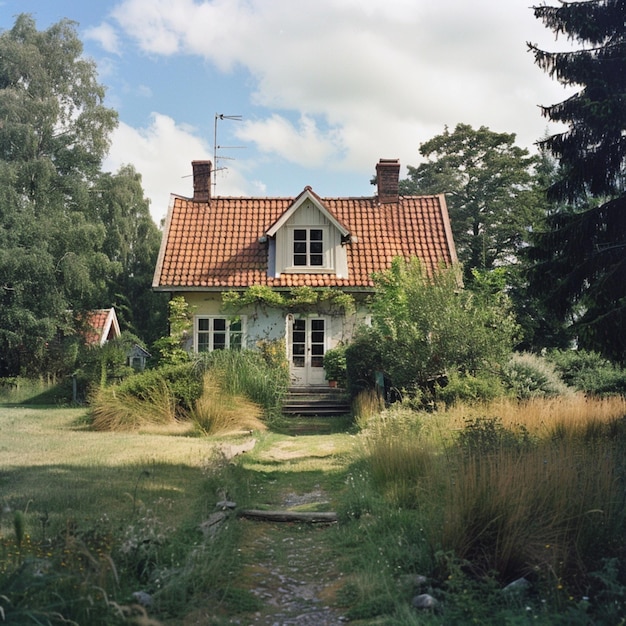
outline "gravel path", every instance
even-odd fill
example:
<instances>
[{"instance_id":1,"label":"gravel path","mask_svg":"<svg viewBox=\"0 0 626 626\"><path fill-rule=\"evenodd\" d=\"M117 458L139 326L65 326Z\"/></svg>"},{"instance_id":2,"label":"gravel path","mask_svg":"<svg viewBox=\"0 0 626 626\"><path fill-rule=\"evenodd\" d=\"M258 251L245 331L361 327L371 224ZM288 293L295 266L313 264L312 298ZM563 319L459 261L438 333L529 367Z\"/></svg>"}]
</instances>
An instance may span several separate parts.
<instances>
[{"instance_id":1,"label":"gravel path","mask_svg":"<svg viewBox=\"0 0 626 626\"><path fill-rule=\"evenodd\" d=\"M245 527L246 539L242 548L242 555L245 561L244 574L245 586L263 602L263 609L244 618L232 618L231 624L262 626L332 626L345 623L341 611L333 606L336 591L342 584L341 573L336 570L329 549L324 541L323 533L328 532L328 527L317 525L260 522L241 520ZM324 501L324 495L320 490L302 495L288 494L282 503L283 509L306 503Z\"/></svg>"}]
</instances>

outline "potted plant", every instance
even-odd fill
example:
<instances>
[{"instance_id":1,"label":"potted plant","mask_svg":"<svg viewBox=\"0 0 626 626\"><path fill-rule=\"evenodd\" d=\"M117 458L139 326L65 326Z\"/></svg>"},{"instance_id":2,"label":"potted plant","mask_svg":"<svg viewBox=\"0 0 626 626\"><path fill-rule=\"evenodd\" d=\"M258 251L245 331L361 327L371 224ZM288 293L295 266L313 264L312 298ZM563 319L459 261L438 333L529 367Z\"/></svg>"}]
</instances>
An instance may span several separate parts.
<instances>
[{"instance_id":1,"label":"potted plant","mask_svg":"<svg viewBox=\"0 0 626 626\"><path fill-rule=\"evenodd\" d=\"M325 377L329 382L329 386L333 386L345 387L346 383L346 350L345 345L340 343L334 348L328 349L324 355L323 364L325 372Z\"/></svg>"}]
</instances>

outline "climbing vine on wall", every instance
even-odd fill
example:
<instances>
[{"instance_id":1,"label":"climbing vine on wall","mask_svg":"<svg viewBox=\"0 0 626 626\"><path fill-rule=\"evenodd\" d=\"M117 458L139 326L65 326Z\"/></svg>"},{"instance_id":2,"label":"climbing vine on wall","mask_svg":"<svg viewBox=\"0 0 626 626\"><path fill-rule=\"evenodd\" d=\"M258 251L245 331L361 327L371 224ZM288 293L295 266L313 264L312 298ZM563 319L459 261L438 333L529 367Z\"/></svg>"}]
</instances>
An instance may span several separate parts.
<instances>
[{"instance_id":1,"label":"climbing vine on wall","mask_svg":"<svg viewBox=\"0 0 626 626\"><path fill-rule=\"evenodd\" d=\"M316 289L306 286L293 288L288 291L277 291L268 286L254 285L241 292L230 291L222 294L223 309L232 312L238 311L247 306L254 306L275 308L287 311L307 311L339 315L340 314L349 315L355 311L355 304L353 296L342 291L329 288Z\"/></svg>"}]
</instances>

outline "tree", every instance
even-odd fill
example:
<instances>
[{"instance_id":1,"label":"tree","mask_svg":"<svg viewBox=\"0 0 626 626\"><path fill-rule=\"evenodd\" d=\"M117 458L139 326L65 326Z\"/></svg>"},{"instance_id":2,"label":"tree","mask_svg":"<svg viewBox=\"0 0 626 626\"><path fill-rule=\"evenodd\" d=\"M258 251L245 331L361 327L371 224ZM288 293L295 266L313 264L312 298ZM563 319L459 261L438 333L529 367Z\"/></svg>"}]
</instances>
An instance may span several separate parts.
<instances>
[{"instance_id":1,"label":"tree","mask_svg":"<svg viewBox=\"0 0 626 626\"><path fill-rule=\"evenodd\" d=\"M139 175L128 166L115 175L101 173L101 164L109 146L110 134L117 124L117 113L104 106L104 88L97 82L95 63L82 57L82 46L72 22L63 20L40 33L29 15L19 15L11 30L0 33L0 376L46 372L51 345L66 345L58 337L68 337L76 331L68 313L121 304L125 326L152 340L148 330L161 316L164 329L166 305L150 295L151 276L159 246L159 232L150 218ZM67 367L73 367L68 353Z\"/></svg>"},{"instance_id":2,"label":"tree","mask_svg":"<svg viewBox=\"0 0 626 626\"><path fill-rule=\"evenodd\" d=\"M453 132L446 127L443 133L422 144L418 152L428 160L416 167L408 166L409 177L400 183L401 192L407 195L445 193L447 200L453 233L459 258L464 267L465 279L471 282L473 269L488 270L500 265L511 263L517 256L520 249L527 241L528 232L543 215L543 203L537 191L535 172L538 159L515 145L515 134L493 132L484 126L476 130L466 124L458 124Z\"/></svg>"},{"instance_id":3,"label":"tree","mask_svg":"<svg viewBox=\"0 0 626 626\"><path fill-rule=\"evenodd\" d=\"M160 245L161 235L149 212L149 201L145 198L141 183L141 175L130 165L125 165L115 174L105 173L100 175L90 196L90 219L104 224L106 231L102 249L110 261L118 266L119 270L109 285L108 302L116 308L121 324L149 344L167 332L167 294L152 292L151 285Z\"/></svg>"},{"instance_id":4,"label":"tree","mask_svg":"<svg viewBox=\"0 0 626 626\"><path fill-rule=\"evenodd\" d=\"M548 190L548 197L553 201L562 203L549 218L547 231L537 239L534 256L537 263L533 282L537 292L544 294L552 310L563 319L572 321L572 330L581 346L621 361L626 360L626 338L623 331L626 321L626 198L624 185L626 144L626 5L623 0L592 0L584 2L565 2L556 7L546 6L534 7L534 14L550 29L581 45L580 49L562 52L546 52L529 43L538 66L564 85L581 87L576 93L562 102L542 109L547 119L568 125L568 129L548 137L542 142L560 162L559 177Z\"/></svg>"},{"instance_id":5,"label":"tree","mask_svg":"<svg viewBox=\"0 0 626 626\"><path fill-rule=\"evenodd\" d=\"M494 291L486 286L473 292L461 288L460 267L443 268L430 277L424 267L416 257L408 261L398 258L392 262L391 268L375 277L376 293L373 302L372 326L360 336L356 352L367 354L375 367L385 372L395 387L408 389L426 389L440 376L454 372L469 374L496 374L510 354L517 329L506 295L500 290ZM352 345L348 350L347 361L356 355Z\"/></svg>"}]
</instances>

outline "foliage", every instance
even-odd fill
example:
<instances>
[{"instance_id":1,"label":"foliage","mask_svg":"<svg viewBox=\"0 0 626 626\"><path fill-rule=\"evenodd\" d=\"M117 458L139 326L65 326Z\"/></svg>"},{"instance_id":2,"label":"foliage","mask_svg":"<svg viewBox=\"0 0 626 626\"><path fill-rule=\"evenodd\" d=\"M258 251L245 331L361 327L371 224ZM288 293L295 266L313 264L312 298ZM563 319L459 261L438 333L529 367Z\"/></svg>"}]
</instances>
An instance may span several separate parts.
<instances>
[{"instance_id":1,"label":"foliage","mask_svg":"<svg viewBox=\"0 0 626 626\"><path fill-rule=\"evenodd\" d=\"M499 265L511 263L526 242L525 235L530 227L538 222L543 214L542 200L538 193L537 178L535 174L536 159L525 150L514 145L515 134L493 132L484 126L477 130L466 124L458 124L452 132L446 127L443 133L420 145L419 153L427 159L417 167L408 166L409 177L401 182L401 192L409 195L445 193L448 205L454 237L460 261L464 267L467 281L471 282L473 269L489 270Z\"/></svg>"},{"instance_id":2,"label":"foliage","mask_svg":"<svg viewBox=\"0 0 626 626\"><path fill-rule=\"evenodd\" d=\"M205 457L207 447L197 448L202 457L189 463L187 445L180 446L180 462L154 463L155 458L167 458L154 448L150 452L151 463L134 462L124 454L131 435L95 435L100 439L117 439L118 450L112 454L90 457L85 465L74 462L71 447L34 451L40 461L42 453L70 460L51 482L48 465L23 463L22 471L11 475L21 483L3 494L3 507L16 506L16 496L27 508L17 510L24 522L19 541L14 529L5 523L14 516L3 514L0 541L0 611L3 623L21 626L83 624L106 626L118 624L156 624L162 621L180 622L198 604L235 611L236 607L227 592L240 572L239 525L224 523L214 537L205 537L197 528L212 513L219 491L227 488L238 502L246 503L247 493L239 468L219 455ZM58 410L34 418L39 432L44 421L46 434L58 430L65 444L68 432L74 431L71 417L58 422ZM151 445L163 452L163 436L148 439L142 434L143 443L135 442L138 459L144 457ZM151 599L150 607L140 607L132 594L142 589ZM38 477L40 488L34 489L33 477ZM168 448L179 446L176 440L170 440ZM86 442L94 433L83 433Z\"/></svg>"},{"instance_id":3,"label":"foliage","mask_svg":"<svg viewBox=\"0 0 626 626\"><path fill-rule=\"evenodd\" d=\"M464 429L459 433L457 442L464 454L483 456L499 452L504 449L519 450L529 447L531 440L528 429L522 424L514 428L504 426L500 418L478 417L471 419L466 419Z\"/></svg>"},{"instance_id":4,"label":"foliage","mask_svg":"<svg viewBox=\"0 0 626 626\"><path fill-rule=\"evenodd\" d=\"M223 392L235 396L243 396L261 407L266 418L276 418L281 414L282 402L289 385L289 373L283 351L275 349L281 345L279 341L276 345L265 344L265 348L262 352L250 350L237 351L233 350L220 350L199 355L194 364L195 370L199 373L207 371L214 373Z\"/></svg>"},{"instance_id":5,"label":"foliage","mask_svg":"<svg viewBox=\"0 0 626 626\"><path fill-rule=\"evenodd\" d=\"M126 388L108 387L99 387L90 398L90 405L91 425L95 430L102 431L134 430L149 425L164 425L171 424L175 421L177 408L175 399L165 380L161 378L153 378L150 387L143 387L141 395L137 395Z\"/></svg>"},{"instance_id":6,"label":"foliage","mask_svg":"<svg viewBox=\"0 0 626 626\"><path fill-rule=\"evenodd\" d=\"M202 392L202 382L192 364L188 363L167 366L133 374L118 384L96 389L89 398L90 412L93 427L97 430L131 430L152 424L172 424L187 417L189 411Z\"/></svg>"},{"instance_id":7,"label":"foliage","mask_svg":"<svg viewBox=\"0 0 626 626\"><path fill-rule=\"evenodd\" d=\"M547 354L547 358L554 366L564 381L573 388L586 393L596 395L626 394L626 370L612 363L597 352L582 350L569 350L565 351L553 350Z\"/></svg>"},{"instance_id":8,"label":"foliage","mask_svg":"<svg viewBox=\"0 0 626 626\"><path fill-rule=\"evenodd\" d=\"M379 414L385 408L385 404L379 390L375 389L364 389L357 394L352 402L352 415L355 423L361 431L368 427L367 426L370 420Z\"/></svg>"},{"instance_id":9,"label":"foliage","mask_svg":"<svg viewBox=\"0 0 626 626\"><path fill-rule=\"evenodd\" d=\"M431 389L435 381L443 375L456 371L475 375L481 372L497 372L510 353L516 328L505 294L473 293L460 287L459 267L442 268L432 276L428 276L423 265L415 257L408 262L398 258L393 261L390 269L374 277L377 291L372 304L372 330L361 335L360 341L369 341L374 356L395 387L408 390L419 389Z\"/></svg>"},{"instance_id":10,"label":"foliage","mask_svg":"<svg viewBox=\"0 0 626 626\"><path fill-rule=\"evenodd\" d=\"M151 285L160 245L161 233L152 219L149 209L149 200L144 197L141 176L131 165L124 165L116 174L101 173L90 196L89 216L92 221L102 220L106 227L106 234L103 243L103 253L120 268L107 287L108 293L106 302L116 308L120 325L140 337L147 345L166 332L167 310L167 294L154 292Z\"/></svg>"},{"instance_id":11,"label":"foliage","mask_svg":"<svg viewBox=\"0 0 626 626\"><path fill-rule=\"evenodd\" d=\"M153 344L152 349L155 354L157 362L167 365L176 365L189 361L188 344L189 339L192 328L192 312L190 307L186 300L183 296L175 296L169 301L168 308L169 334L158 339Z\"/></svg>"},{"instance_id":12,"label":"foliage","mask_svg":"<svg viewBox=\"0 0 626 626\"><path fill-rule=\"evenodd\" d=\"M161 298L148 295L151 270L158 254L159 232L151 220L137 174L128 166L116 175L102 174L101 165L109 146L110 135L117 123L117 114L104 106L104 88L98 83L95 63L85 58L73 23L64 19L43 31L37 31L33 18L21 13L10 30L0 33L0 182L0 364L0 375L36 375L52 373L68 374L58 366L76 358L75 346L58 339L72 336L75 329L67 311L82 312L117 303L125 326L146 334L149 326L163 320Z\"/></svg>"},{"instance_id":13,"label":"foliage","mask_svg":"<svg viewBox=\"0 0 626 626\"><path fill-rule=\"evenodd\" d=\"M308 286L294 287L289 292L277 291L268 286L252 285L242 292L230 291L222 294L223 303L225 311L239 311L245 307L252 306L278 308L286 311L295 310L301 311L305 310L330 313L339 312L347 315L355 311L354 299L351 295L336 289L326 288L315 289Z\"/></svg>"},{"instance_id":14,"label":"foliage","mask_svg":"<svg viewBox=\"0 0 626 626\"><path fill-rule=\"evenodd\" d=\"M353 575L347 588L359 608L367 597L391 596L393 606L384 611L389 623L526 623L529 619L541 623L613 623L626 598L624 573L605 559L615 557L620 563L624 553L622 537L626 526L626 510L622 494L626 467L620 450L626 437L622 408L605 415L604 400L578 401L585 413L579 417L566 410L561 418L553 419L553 400L534 400L524 403L515 402L516 414L504 420L493 416L499 405L454 408L455 414L410 413L405 404L401 413L383 414L367 428L364 463L355 466L345 499L358 514L349 516L343 527L344 549L352 539L359 548L353 559L359 575ZM406 607L417 593L429 592L438 602L434 616L425 612L409 620ZM526 581L516 590L504 590L507 584L524 576ZM464 420L461 430L454 415L473 413L478 416ZM371 587L372 568L364 560L375 562L377 587ZM404 589L404 596L393 595L392 589ZM605 597L615 603L609 610L605 605Z\"/></svg>"},{"instance_id":15,"label":"foliage","mask_svg":"<svg viewBox=\"0 0 626 626\"><path fill-rule=\"evenodd\" d=\"M562 84L580 89L561 103L543 107L543 114L552 121L567 125L567 130L548 137L542 143L559 161L559 176L547 192L551 200L562 203L550 216L547 230L537 236L534 253L536 265L532 282L536 291L543 295L552 312L564 321L573 321L571 330L581 348L598 351L616 361L623 361L626 349L622 330L626 320L624 281L626 233L626 194L624 190L624 165L626 161L624 98L626 91L626 59L623 53L626 40L623 24L626 17L626 5L618 0L592 0L588 2L570 2L555 6L537 6L533 12L548 28L580 45L580 49L562 52L546 52L530 45L537 65Z\"/></svg>"},{"instance_id":16,"label":"foliage","mask_svg":"<svg viewBox=\"0 0 626 626\"><path fill-rule=\"evenodd\" d=\"M122 379L134 373L133 368L127 365L128 354L133 345L141 342L138 338L125 330L119 338L111 340L100 346L82 346L77 364L81 368L75 372L89 389L95 385L104 386L112 382L118 382Z\"/></svg>"},{"instance_id":17,"label":"foliage","mask_svg":"<svg viewBox=\"0 0 626 626\"><path fill-rule=\"evenodd\" d=\"M499 377L488 373L483 373L475 376L467 373L451 372L445 379L437 384L435 390L435 396L437 401L443 402L447 407L459 403L469 404L486 402L505 395L506 392Z\"/></svg>"},{"instance_id":18,"label":"foliage","mask_svg":"<svg viewBox=\"0 0 626 626\"><path fill-rule=\"evenodd\" d=\"M566 394L568 390L566 385L560 377L555 368L549 360L531 353L515 353L503 369L502 376L505 385L518 399L523 400L539 396L556 396Z\"/></svg>"},{"instance_id":19,"label":"foliage","mask_svg":"<svg viewBox=\"0 0 626 626\"><path fill-rule=\"evenodd\" d=\"M342 388L346 386L346 372L347 368L346 357L346 346L340 342L337 346L326 351L323 358L323 365L325 372L325 376L327 380L332 380L337 381L338 385Z\"/></svg>"}]
</instances>

